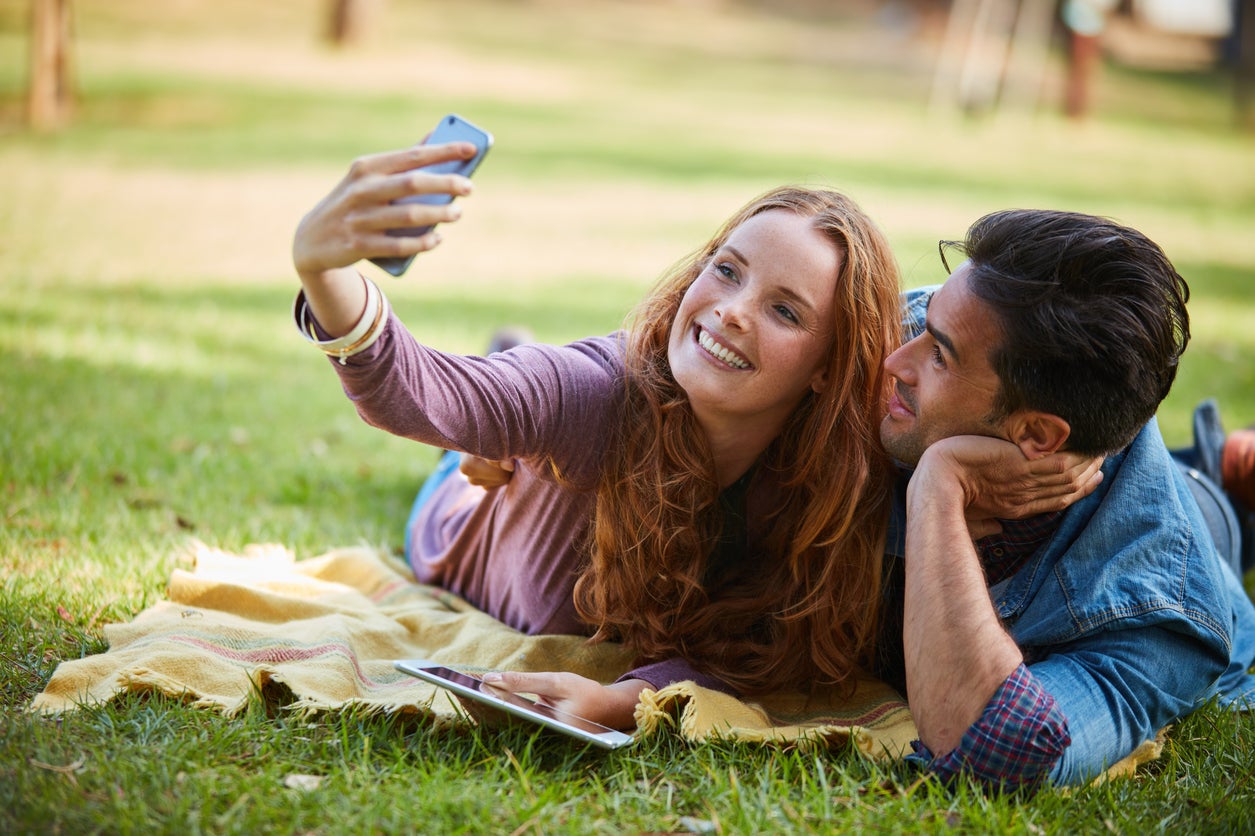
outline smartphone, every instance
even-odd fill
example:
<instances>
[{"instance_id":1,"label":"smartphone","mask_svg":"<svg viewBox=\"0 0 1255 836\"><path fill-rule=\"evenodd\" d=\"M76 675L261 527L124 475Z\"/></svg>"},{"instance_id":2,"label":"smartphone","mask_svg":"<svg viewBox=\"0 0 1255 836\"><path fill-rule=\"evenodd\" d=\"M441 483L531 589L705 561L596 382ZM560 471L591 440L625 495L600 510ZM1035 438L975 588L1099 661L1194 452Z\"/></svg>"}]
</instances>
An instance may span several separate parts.
<instances>
[{"instance_id":1,"label":"smartphone","mask_svg":"<svg viewBox=\"0 0 1255 836\"><path fill-rule=\"evenodd\" d=\"M475 145L477 150L473 157L463 160L453 160L426 166L420 170L436 174L456 173L468 177L477 169L493 142L493 135L455 114L450 114L443 117L423 144L438 144L455 141L468 141ZM382 257L370 260L394 276L400 276L407 270L415 256L402 257ZM448 194L414 195L400 199L398 203L414 202L435 205L449 203L454 198ZM388 230L389 235L410 237L423 235L434 226Z\"/></svg>"},{"instance_id":2,"label":"smartphone","mask_svg":"<svg viewBox=\"0 0 1255 836\"><path fill-rule=\"evenodd\" d=\"M525 697L489 685L475 677L427 660L395 660L396 669L449 690L463 697L480 702L508 713L605 749L615 749L633 742L634 738L628 734L534 701Z\"/></svg>"}]
</instances>

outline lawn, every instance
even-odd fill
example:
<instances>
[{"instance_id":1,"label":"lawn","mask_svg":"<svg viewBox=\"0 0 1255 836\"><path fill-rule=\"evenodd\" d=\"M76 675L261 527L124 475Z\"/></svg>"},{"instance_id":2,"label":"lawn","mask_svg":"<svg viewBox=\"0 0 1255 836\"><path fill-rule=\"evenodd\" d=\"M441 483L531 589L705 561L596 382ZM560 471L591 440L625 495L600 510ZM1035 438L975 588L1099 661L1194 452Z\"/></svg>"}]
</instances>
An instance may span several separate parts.
<instances>
[{"instance_id":1,"label":"lawn","mask_svg":"<svg viewBox=\"0 0 1255 836\"><path fill-rule=\"evenodd\" d=\"M1116 217L1159 240L1192 286L1193 342L1160 419L1169 444L1189 444L1189 415L1200 398L1215 395L1230 428L1255 422L1255 137L1234 131L1223 76L1106 67L1094 118L1075 124L1057 115L1058 68L1051 63L1042 103L971 118L927 108L937 39L872 28L857 2L824 16L766 13L764 3L541 0L380 3L372 39L348 51L320 43L323 5L305 2L85 0L75 3L77 110L71 127L53 135L31 135L20 124L25 71L26 0L0 0L0 579L0 830L7 832L810 832L831 830L1017 832L1250 832L1255 829L1255 721L1206 708L1173 730L1163 757L1130 780L1032 799L987 797L966 786L947 791L845 752L811 753L723 743L691 746L665 735L605 756L519 731L434 730L418 722L347 714L300 719L258 708L231 720L160 697L132 698L49 722L22 713L61 660L104 651L102 624L127 620L159 599L189 540L235 551L251 543L280 543L304 557L358 542L397 549L408 503L436 454L360 423L331 373L291 329L291 233L301 214L335 183L354 156L415 142L446 112L459 111L497 135L460 223L400 281L376 274L404 321L433 345L474 353L501 323L523 322L548 342L612 330L655 278L751 196L781 182L825 183L851 192L886 228L911 286L942 280L935 242L958 237L980 213L1016 205L1068 208ZM290 773L323 775L320 790L304 793L283 786Z\"/></svg>"}]
</instances>

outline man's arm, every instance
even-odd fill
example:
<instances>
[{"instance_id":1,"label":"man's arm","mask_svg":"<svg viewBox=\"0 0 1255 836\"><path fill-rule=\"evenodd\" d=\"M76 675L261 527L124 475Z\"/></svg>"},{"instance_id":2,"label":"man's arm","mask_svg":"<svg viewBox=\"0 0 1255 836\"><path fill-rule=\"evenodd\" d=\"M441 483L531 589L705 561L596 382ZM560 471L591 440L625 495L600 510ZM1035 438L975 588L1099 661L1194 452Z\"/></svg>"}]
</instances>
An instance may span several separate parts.
<instances>
[{"instance_id":1,"label":"man's arm","mask_svg":"<svg viewBox=\"0 0 1255 836\"><path fill-rule=\"evenodd\" d=\"M991 602L979 557L969 535L964 484L953 462L929 448L908 485L907 500L904 643L908 700L923 744L936 756L946 755L957 746L967 728L979 719L997 690L1024 661L1019 649L1003 628Z\"/></svg>"},{"instance_id":2,"label":"man's arm","mask_svg":"<svg viewBox=\"0 0 1255 836\"><path fill-rule=\"evenodd\" d=\"M1067 717L1052 694L1024 664L1022 653L1002 625L988 593L987 582L973 539L975 530L999 530L998 518L1022 518L1060 510L1093 491L1101 480L1100 462L1063 453L1028 461L1013 444L989 438L957 437L937 442L925 454L907 487L904 635L908 697L922 738L919 756L943 779L965 772L986 783L1013 786L1038 784L1057 765L1071 742Z\"/></svg>"}]
</instances>

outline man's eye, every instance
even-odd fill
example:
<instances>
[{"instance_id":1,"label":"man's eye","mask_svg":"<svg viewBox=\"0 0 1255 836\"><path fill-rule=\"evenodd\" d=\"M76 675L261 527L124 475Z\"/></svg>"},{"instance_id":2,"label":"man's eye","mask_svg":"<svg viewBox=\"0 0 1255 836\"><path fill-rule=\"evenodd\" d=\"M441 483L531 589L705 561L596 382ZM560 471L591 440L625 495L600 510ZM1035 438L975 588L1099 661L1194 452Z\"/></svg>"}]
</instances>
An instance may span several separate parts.
<instances>
[{"instance_id":1,"label":"man's eye","mask_svg":"<svg viewBox=\"0 0 1255 836\"><path fill-rule=\"evenodd\" d=\"M934 344L931 348L931 356L934 363L943 368L946 364L944 357L938 345Z\"/></svg>"}]
</instances>

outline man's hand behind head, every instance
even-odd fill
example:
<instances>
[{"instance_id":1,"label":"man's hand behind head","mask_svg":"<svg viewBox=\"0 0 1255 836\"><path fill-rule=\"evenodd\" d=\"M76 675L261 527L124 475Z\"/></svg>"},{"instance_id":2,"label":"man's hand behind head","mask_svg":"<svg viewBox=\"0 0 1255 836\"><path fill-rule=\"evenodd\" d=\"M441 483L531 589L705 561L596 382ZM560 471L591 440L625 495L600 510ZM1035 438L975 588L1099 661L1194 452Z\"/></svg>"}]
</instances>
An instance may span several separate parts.
<instances>
[{"instance_id":1,"label":"man's hand behind head","mask_svg":"<svg viewBox=\"0 0 1255 836\"><path fill-rule=\"evenodd\" d=\"M1064 509L1093 492L1102 480L1102 457L1086 457L1062 451L1029 461L1019 447L1004 440L979 436L954 436L936 442L928 448L917 469L941 469L961 489L969 529L974 539L1001 531L998 519L1021 519Z\"/></svg>"}]
</instances>

